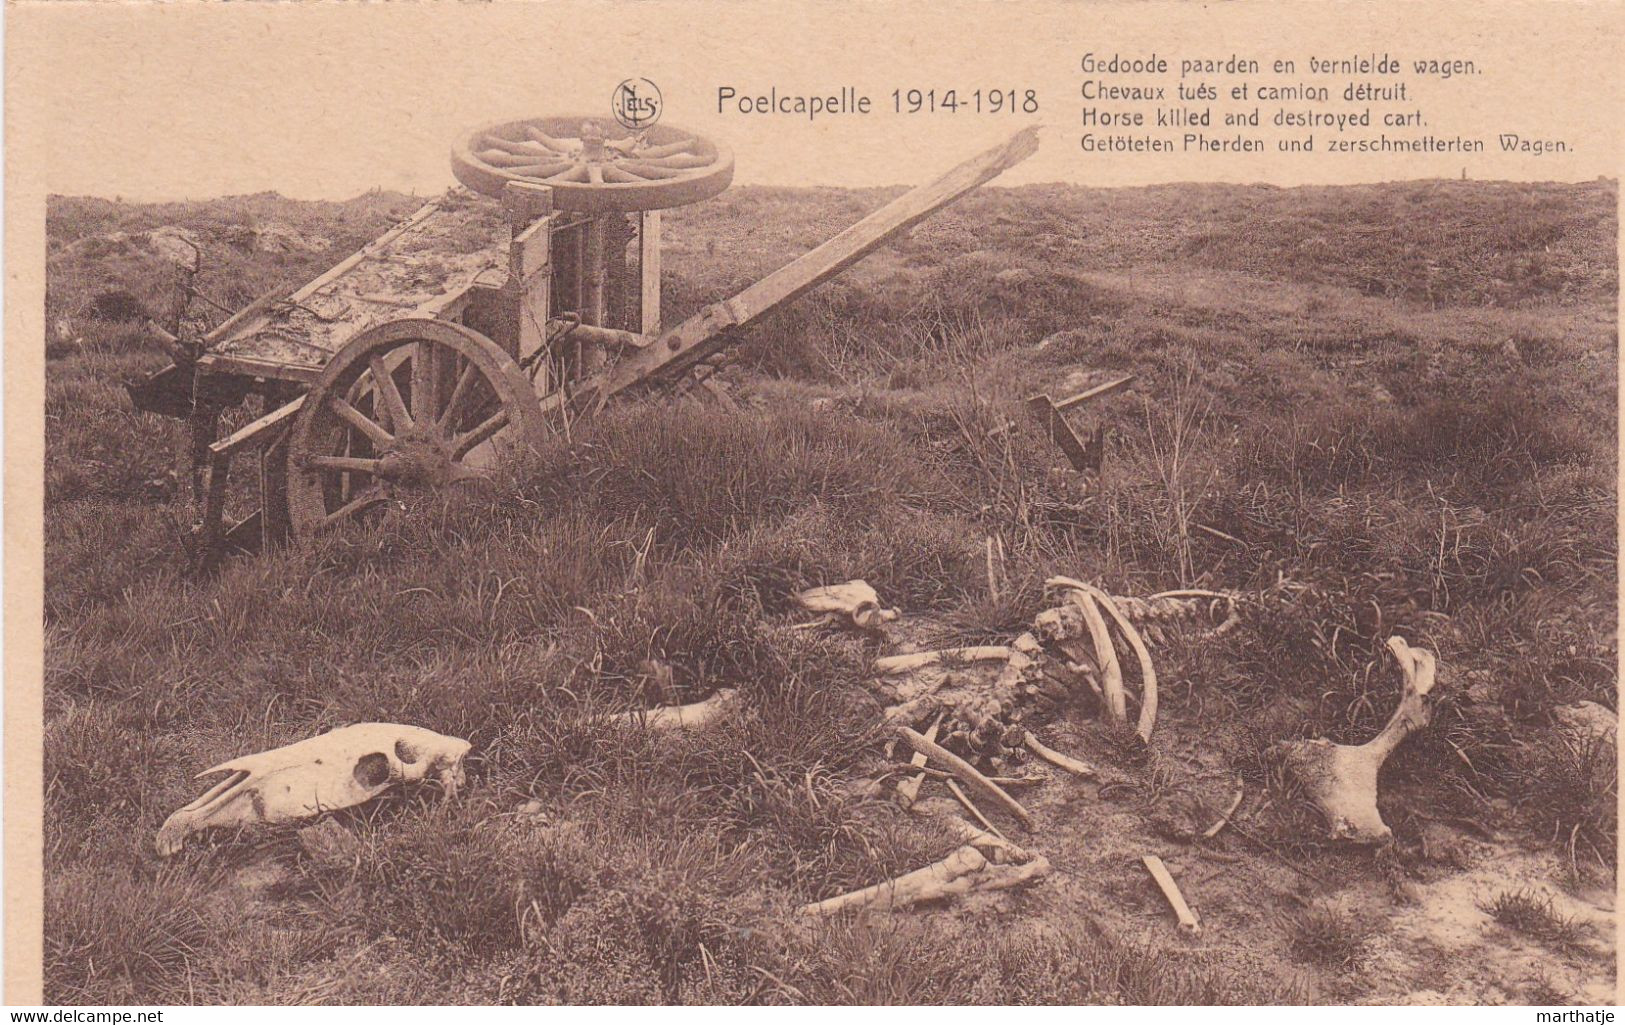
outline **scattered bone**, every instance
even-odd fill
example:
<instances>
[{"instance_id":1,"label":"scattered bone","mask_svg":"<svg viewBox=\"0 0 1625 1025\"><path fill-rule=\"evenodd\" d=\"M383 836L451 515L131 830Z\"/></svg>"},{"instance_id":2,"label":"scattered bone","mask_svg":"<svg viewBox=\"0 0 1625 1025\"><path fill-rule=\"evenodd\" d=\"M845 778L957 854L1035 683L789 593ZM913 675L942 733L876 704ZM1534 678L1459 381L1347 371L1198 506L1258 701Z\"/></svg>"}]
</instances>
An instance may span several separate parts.
<instances>
[{"instance_id":1,"label":"scattered bone","mask_svg":"<svg viewBox=\"0 0 1625 1025\"><path fill-rule=\"evenodd\" d=\"M1003 591L1002 582L1005 578L1005 551L1002 539L988 534L985 545L986 557L986 569L989 597L994 603L1000 601Z\"/></svg>"},{"instance_id":2,"label":"scattered bone","mask_svg":"<svg viewBox=\"0 0 1625 1025\"><path fill-rule=\"evenodd\" d=\"M1382 764L1407 736L1429 724L1431 713L1430 694L1434 687L1436 668L1434 654L1424 649L1410 647L1399 635L1388 638L1387 646L1398 662L1405 680L1398 708L1381 732L1364 746L1338 745L1324 739L1284 741L1275 747L1325 817L1332 836L1365 844L1390 840L1392 831L1381 818L1377 805L1377 777Z\"/></svg>"},{"instance_id":3,"label":"scattered bone","mask_svg":"<svg viewBox=\"0 0 1625 1025\"><path fill-rule=\"evenodd\" d=\"M1045 761L1075 775L1082 777L1092 777L1096 774L1094 768L1086 763L1047 747L1029 731L1024 736L1024 746Z\"/></svg>"},{"instance_id":4,"label":"scattered bone","mask_svg":"<svg viewBox=\"0 0 1625 1025\"><path fill-rule=\"evenodd\" d=\"M1201 834L1204 839L1211 839L1224 829L1239 808L1244 798L1245 791L1243 781L1238 777L1237 782L1237 788L1234 798L1218 819Z\"/></svg>"},{"instance_id":5,"label":"scattered bone","mask_svg":"<svg viewBox=\"0 0 1625 1025\"><path fill-rule=\"evenodd\" d=\"M438 779L449 798L464 781L463 761L471 746L467 741L414 726L386 723L362 723L341 728L276 749L238 758L198 773L199 778L224 771L231 774L197 799L174 813L161 826L155 843L160 857L178 853L189 834L213 826L239 826L290 821L361 804L400 782Z\"/></svg>"},{"instance_id":6,"label":"scattered bone","mask_svg":"<svg viewBox=\"0 0 1625 1025\"><path fill-rule=\"evenodd\" d=\"M647 710L636 710L612 716L611 720L623 725L644 727L652 731L661 732L676 730L697 730L708 726L726 712L735 700L737 693L734 689L724 687L702 701L680 706L662 706Z\"/></svg>"},{"instance_id":7,"label":"scattered bone","mask_svg":"<svg viewBox=\"0 0 1625 1025\"><path fill-rule=\"evenodd\" d=\"M883 608L876 591L864 580L852 580L842 584L810 588L795 595L798 602L806 610L825 614L826 619L845 618L854 625L864 630L878 630L886 623L899 619L900 610Z\"/></svg>"},{"instance_id":8,"label":"scattered bone","mask_svg":"<svg viewBox=\"0 0 1625 1025\"><path fill-rule=\"evenodd\" d=\"M976 820L986 831L1004 840L1004 835L987 819L953 779L949 779L945 781L947 788L959 802Z\"/></svg>"},{"instance_id":9,"label":"scattered bone","mask_svg":"<svg viewBox=\"0 0 1625 1025\"><path fill-rule=\"evenodd\" d=\"M989 861L999 864L1022 864L1033 860L1036 855L1000 834L986 830L951 812L929 807L933 802L920 802L915 811L936 821L945 828L958 835L963 844L977 848Z\"/></svg>"},{"instance_id":10,"label":"scattered bone","mask_svg":"<svg viewBox=\"0 0 1625 1025\"><path fill-rule=\"evenodd\" d=\"M876 659L874 665L875 670L882 675L896 675L944 663L971 663L983 661L1007 661L1012 653L1012 648L1004 646L983 646L961 648L888 656Z\"/></svg>"},{"instance_id":11,"label":"scattered bone","mask_svg":"<svg viewBox=\"0 0 1625 1025\"><path fill-rule=\"evenodd\" d=\"M969 893L1007 889L1049 874L1051 867L1048 860L987 829L983 829L950 812L944 812L928 807L942 802L924 800L914 806L914 812L938 822L961 838L962 845L942 860L871 887L804 906L801 913L811 915L827 915L846 910L869 907L888 910Z\"/></svg>"},{"instance_id":12,"label":"scattered bone","mask_svg":"<svg viewBox=\"0 0 1625 1025\"><path fill-rule=\"evenodd\" d=\"M1051 782L1046 776L1025 776L1019 777L990 775L986 778L1002 787L1016 787L1033 786ZM917 775L925 779L936 780L947 780L956 778L953 773L931 767L917 768ZM917 752L915 758L922 757Z\"/></svg>"},{"instance_id":13,"label":"scattered bone","mask_svg":"<svg viewBox=\"0 0 1625 1025\"><path fill-rule=\"evenodd\" d=\"M912 807L926 778L925 770L928 756L923 752L916 751L911 758L911 765L920 770L912 777L899 781L896 788L898 803L905 810ZM925 735L928 740L935 741L942 721L940 714Z\"/></svg>"},{"instance_id":14,"label":"scattered bone","mask_svg":"<svg viewBox=\"0 0 1625 1025\"><path fill-rule=\"evenodd\" d=\"M1552 710L1552 717L1558 728L1582 744L1615 743L1618 731L1618 714L1595 702L1582 700L1573 704L1557 707Z\"/></svg>"},{"instance_id":15,"label":"scattered bone","mask_svg":"<svg viewBox=\"0 0 1625 1025\"><path fill-rule=\"evenodd\" d=\"M917 903L959 896L973 892L987 892L1011 888L1048 874L1051 866L1045 857L1039 856L1020 864L1001 864L990 861L976 846L964 845L938 862L864 889L803 906L800 913L812 916L832 915L844 911L870 907L887 910L910 906Z\"/></svg>"},{"instance_id":16,"label":"scattered bone","mask_svg":"<svg viewBox=\"0 0 1625 1025\"><path fill-rule=\"evenodd\" d=\"M1142 862L1154 880L1177 917L1180 930L1189 935L1196 935L1200 933L1199 919L1189 907L1177 885L1160 857L1152 855L1142 857Z\"/></svg>"},{"instance_id":17,"label":"scattered bone","mask_svg":"<svg viewBox=\"0 0 1625 1025\"><path fill-rule=\"evenodd\" d=\"M908 727L899 725L897 732L915 751L924 753L954 772L962 781L1007 810L1029 830L1033 828L1032 816L1018 801L963 759Z\"/></svg>"}]
</instances>

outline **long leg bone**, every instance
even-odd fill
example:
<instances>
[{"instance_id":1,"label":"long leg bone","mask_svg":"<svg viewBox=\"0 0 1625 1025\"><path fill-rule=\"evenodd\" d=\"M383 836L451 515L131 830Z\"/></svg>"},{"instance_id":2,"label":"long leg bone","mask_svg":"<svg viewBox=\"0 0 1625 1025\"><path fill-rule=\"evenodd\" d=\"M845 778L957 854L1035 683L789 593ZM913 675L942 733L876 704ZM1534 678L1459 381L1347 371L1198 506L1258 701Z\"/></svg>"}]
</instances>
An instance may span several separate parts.
<instances>
[{"instance_id":1,"label":"long leg bone","mask_svg":"<svg viewBox=\"0 0 1625 1025\"><path fill-rule=\"evenodd\" d=\"M875 671L882 675L894 675L947 662L969 663L980 661L1000 661L1008 659L1011 654L1011 648L1006 646L980 646L896 655L877 658L874 663Z\"/></svg>"},{"instance_id":2,"label":"long leg bone","mask_svg":"<svg viewBox=\"0 0 1625 1025\"><path fill-rule=\"evenodd\" d=\"M1075 775L1088 778L1095 776L1095 769L1088 764L1047 747L1028 730L1024 738L1024 745L1032 752L1045 761Z\"/></svg>"},{"instance_id":3,"label":"long leg bone","mask_svg":"<svg viewBox=\"0 0 1625 1025\"><path fill-rule=\"evenodd\" d=\"M803 906L800 912L810 916L830 915L843 911L867 907L889 909L981 891L991 891L1012 888L1049 873L1050 863L1042 855L1020 864L993 864L974 846L966 845L957 849L945 859L895 878L864 889Z\"/></svg>"},{"instance_id":4,"label":"long leg bone","mask_svg":"<svg viewBox=\"0 0 1625 1025\"><path fill-rule=\"evenodd\" d=\"M1366 744L1357 746L1335 744L1325 739L1284 741L1275 748L1325 817L1333 838L1365 843L1381 842L1391 838L1391 830L1382 819L1377 806L1377 780L1382 764L1405 738L1430 723L1431 712L1430 694L1435 683L1436 665L1432 652L1410 647L1400 636L1389 637L1387 647L1396 659L1405 679L1399 706L1381 732Z\"/></svg>"}]
</instances>

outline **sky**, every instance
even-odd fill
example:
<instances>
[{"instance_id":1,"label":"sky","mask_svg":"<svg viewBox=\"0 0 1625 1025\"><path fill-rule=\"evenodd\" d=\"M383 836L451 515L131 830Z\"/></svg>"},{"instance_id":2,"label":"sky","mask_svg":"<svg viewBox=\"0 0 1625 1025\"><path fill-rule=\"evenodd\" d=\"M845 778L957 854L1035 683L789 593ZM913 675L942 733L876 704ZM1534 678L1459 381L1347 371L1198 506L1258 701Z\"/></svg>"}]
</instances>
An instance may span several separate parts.
<instances>
[{"instance_id":1,"label":"sky","mask_svg":"<svg viewBox=\"0 0 1625 1025\"><path fill-rule=\"evenodd\" d=\"M1315 184L1435 177L1578 181L1618 173L1621 3L1164 3L892 2L751 5L719 2L265 3L14 3L8 6L8 142L30 141L48 191L143 200L204 197L269 190L300 198L347 198L374 187L432 194L452 182L446 155L457 135L487 120L545 114L606 113L616 83L637 76L657 83L665 99L664 121L706 134L733 147L739 183L871 186L917 182L1035 120L1045 125L1043 149L1000 182L1062 181L1111 186L1194 180ZM1483 69L1479 76L1415 84L1417 102L1440 133L1485 136L1491 152L1468 156L1221 155L1209 157L1085 154L1079 147L1083 53L1181 56L1338 57L1384 50L1402 57L1465 57ZM892 89L1035 89L1037 115L889 114ZM724 86L744 95L833 93L851 86L885 110L868 117L717 114L717 93ZM1494 134L1505 131L1567 140L1571 152L1538 157L1495 153Z\"/></svg>"}]
</instances>

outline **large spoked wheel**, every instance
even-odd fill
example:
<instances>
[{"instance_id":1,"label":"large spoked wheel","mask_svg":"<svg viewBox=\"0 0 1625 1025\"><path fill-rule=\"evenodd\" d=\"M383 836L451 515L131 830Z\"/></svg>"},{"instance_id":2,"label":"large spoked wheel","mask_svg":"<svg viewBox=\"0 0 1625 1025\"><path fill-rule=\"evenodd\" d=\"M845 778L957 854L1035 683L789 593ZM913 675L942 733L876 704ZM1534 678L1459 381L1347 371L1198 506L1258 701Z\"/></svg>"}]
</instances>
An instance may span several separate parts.
<instances>
[{"instance_id":1,"label":"large spoked wheel","mask_svg":"<svg viewBox=\"0 0 1625 1025\"><path fill-rule=\"evenodd\" d=\"M489 476L504 459L541 444L548 433L540 406L524 371L497 345L478 333L452 323L422 317L388 322L361 333L335 355L308 391L291 432L288 453L288 504L294 537L304 539L407 493L429 491Z\"/></svg>"},{"instance_id":2,"label":"large spoked wheel","mask_svg":"<svg viewBox=\"0 0 1625 1025\"><path fill-rule=\"evenodd\" d=\"M553 204L557 209L595 213L665 209L699 201L720 194L731 182L735 162L729 150L693 133L668 125L655 125L633 132L612 121L581 117L547 117L493 123L476 130L460 141L452 153L453 172L460 182L476 192L500 198L507 181L539 182L553 188Z\"/></svg>"}]
</instances>

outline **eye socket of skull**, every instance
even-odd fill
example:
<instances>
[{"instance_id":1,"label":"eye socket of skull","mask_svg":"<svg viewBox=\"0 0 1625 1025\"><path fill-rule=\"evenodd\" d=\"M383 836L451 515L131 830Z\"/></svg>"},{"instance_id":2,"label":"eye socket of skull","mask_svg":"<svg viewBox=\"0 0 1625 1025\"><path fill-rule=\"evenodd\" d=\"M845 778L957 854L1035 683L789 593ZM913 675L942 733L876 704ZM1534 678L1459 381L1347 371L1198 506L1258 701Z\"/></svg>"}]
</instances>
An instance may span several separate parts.
<instances>
[{"instance_id":1,"label":"eye socket of skull","mask_svg":"<svg viewBox=\"0 0 1625 1025\"><path fill-rule=\"evenodd\" d=\"M391 770L391 766L387 755L381 752L374 752L360 758L353 769L353 776L359 784L369 789L378 788L389 781Z\"/></svg>"},{"instance_id":2,"label":"eye socket of skull","mask_svg":"<svg viewBox=\"0 0 1625 1025\"><path fill-rule=\"evenodd\" d=\"M420 759L422 752L415 746L404 739L396 740L394 750L397 758L402 762L408 764L414 764Z\"/></svg>"}]
</instances>

